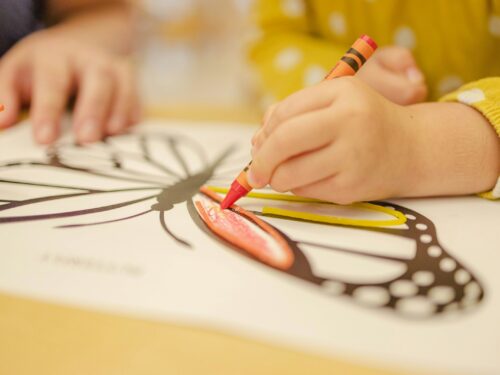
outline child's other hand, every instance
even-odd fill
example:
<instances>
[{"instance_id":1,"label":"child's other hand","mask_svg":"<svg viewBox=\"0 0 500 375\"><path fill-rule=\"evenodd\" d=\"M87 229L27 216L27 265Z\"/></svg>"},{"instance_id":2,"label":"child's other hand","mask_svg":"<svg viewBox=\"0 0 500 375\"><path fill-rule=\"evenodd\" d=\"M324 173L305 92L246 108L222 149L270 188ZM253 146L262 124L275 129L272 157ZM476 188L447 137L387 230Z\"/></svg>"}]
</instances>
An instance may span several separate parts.
<instances>
[{"instance_id":1,"label":"child's other hand","mask_svg":"<svg viewBox=\"0 0 500 375\"><path fill-rule=\"evenodd\" d=\"M419 68L410 50L402 47L394 46L380 48L359 72L357 76L378 92L390 100L398 104L407 105L418 103L424 101L427 95L427 88L423 74Z\"/></svg>"},{"instance_id":2,"label":"child's other hand","mask_svg":"<svg viewBox=\"0 0 500 375\"><path fill-rule=\"evenodd\" d=\"M405 108L393 103L377 93L356 77L348 77L325 82L295 93L274 107L269 117L254 139L253 160L249 174L250 185L258 188L270 184L273 189L283 192L290 191L298 195L346 204L356 201L377 199L400 195L405 183L404 178L408 173L411 150L410 146Z\"/></svg>"},{"instance_id":3,"label":"child's other hand","mask_svg":"<svg viewBox=\"0 0 500 375\"><path fill-rule=\"evenodd\" d=\"M55 28L36 33L22 40L0 59L0 100L5 106L5 112L0 115L0 129L8 127L17 122L21 107L25 104L31 104L30 115L33 126L34 137L37 142L45 144L54 142L59 136L62 116L71 97L76 95L76 99L73 120L73 128L77 141L82 142L98 141L105 136L119 133L138 120L140 115L134 75L129 62L126 58L89 45L66 38Z\"/></svg>"}]
</instances>

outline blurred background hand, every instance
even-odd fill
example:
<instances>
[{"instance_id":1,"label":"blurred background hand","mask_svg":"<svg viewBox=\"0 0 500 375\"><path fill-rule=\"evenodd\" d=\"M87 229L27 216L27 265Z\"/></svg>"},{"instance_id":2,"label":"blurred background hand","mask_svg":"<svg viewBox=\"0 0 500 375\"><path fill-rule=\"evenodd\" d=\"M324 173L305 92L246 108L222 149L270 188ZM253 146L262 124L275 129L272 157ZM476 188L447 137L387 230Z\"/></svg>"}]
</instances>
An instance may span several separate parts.
<instances>
[{"instance_id":1,"label":"blurred background hand","mask_svg":"<svg viewBox=\"0 0 500 375\"><path fill-rule=\"evenodd\" d=\"M60 134L61 120L70 101L75 97L75 106L73 118L73 128L77 142L94 142L105 136L119 133L138 120L140 113L136 84L130 58L133 23L130 10L124 2L109 1L75 0L67 1L53 0L47 2L47 17L54 25L27 36L12 47L0 60L0 100L7 108L0 116L0 129L14 125L18 121L22 107L29 105L34 137L37 142L45 144L54 142Z\"/></svg>"},{"instance_id":2,"label":"blurred background hand","mask_svg":"<svg viewBox=\"0 0 500 375\"><path fill-rule=\"evenodd\" d=\"M410 50L399 46L388 46L380 48L358 73L358 77L370 86L388 99L395 103L403 105L410 105L422 102L426 99L428 91L424 76L417 64Z\"/></svg>"}]
</instances>

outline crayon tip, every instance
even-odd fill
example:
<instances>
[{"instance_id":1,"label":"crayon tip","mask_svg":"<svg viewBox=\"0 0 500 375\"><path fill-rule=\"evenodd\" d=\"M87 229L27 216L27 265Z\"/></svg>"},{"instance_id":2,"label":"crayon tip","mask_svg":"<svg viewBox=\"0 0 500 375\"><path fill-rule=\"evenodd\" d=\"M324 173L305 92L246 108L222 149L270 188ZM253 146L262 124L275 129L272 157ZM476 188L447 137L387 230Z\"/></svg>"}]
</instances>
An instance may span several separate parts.
<instances>
[{"instance_id":1,"label":"crayon tip","mask_svg":"<svg viewBox=\"0 0 500 375\"><path fill-rule=\"evenodd\" d=\"M376 50L378 47L377 43L370 37L368 35L364 34L360 37L363 40L372 47L373 50Z\"/></svg>"},{"instance_id":2,"label":"crayon tip","mask_svg":"<svg viewBox=\"0 0 500 375\"><path fill-rule=\"evenodd\" d=\"M240 197L235 191L231 190L227 193L227 194L225 198L223 200L220 205L221 209L224 210L228 208L234 204Z\"/></svg>"},{"instance_id":3,"label":"crayon tip","mask_svg":"<svg viewBox=\"0 0 500 375\"><path fill-rule=\"evenodd\" d=\"M232 185L226 196L222 202L221 202L220 206L223 210L230 207L238 200L246 195L246 194L250 191L246 189L236 181L232 184Z\"/></svg>"}]
</instances>

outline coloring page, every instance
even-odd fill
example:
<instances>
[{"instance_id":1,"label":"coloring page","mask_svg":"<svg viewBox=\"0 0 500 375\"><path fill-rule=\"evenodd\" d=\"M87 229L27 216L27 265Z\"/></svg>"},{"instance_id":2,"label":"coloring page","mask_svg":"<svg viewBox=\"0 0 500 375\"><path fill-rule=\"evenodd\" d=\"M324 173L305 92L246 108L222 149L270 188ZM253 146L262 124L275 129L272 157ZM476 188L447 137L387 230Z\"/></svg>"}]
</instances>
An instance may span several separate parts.
<instances>
[{"instance_id":1,"label":"coloring page","mask_svg":"<svg viewBox=\"0 0 500 375\"><path fill-rule=\"evenodd\" d=\"M266 190L254 191L230 209L221 211L218 205L233 180L250 160L250 140L255 128L236 124L149 121L123 135L90 145L77 145L68 137L49 147L34 146L29 122L0 133L0 292L85 308L210 328L324 354L364 360L383 365L444 371L460 374L500 374L500 203L474 197L392 200L341 206Z\"/></svg>"}]
</instances>

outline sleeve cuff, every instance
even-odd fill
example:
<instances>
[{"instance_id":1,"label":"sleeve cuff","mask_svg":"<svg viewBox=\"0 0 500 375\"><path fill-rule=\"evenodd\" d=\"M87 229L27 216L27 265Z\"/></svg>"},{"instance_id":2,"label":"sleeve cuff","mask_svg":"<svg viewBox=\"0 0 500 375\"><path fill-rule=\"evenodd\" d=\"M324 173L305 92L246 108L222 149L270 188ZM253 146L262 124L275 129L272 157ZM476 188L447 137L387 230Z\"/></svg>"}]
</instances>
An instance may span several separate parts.
<instances>
[{"instance_id":1,"label":"sleeve cuff","mask_svg":"<svg viewBox=\"0 0 500 375\"><path fill-rule=\"evenodd\" d=\"M491 78L487 78L464 85L459 89L441 98L440 101L445 102L459 102L473 107L485 116L496 131L500 138L500 77L493 77Z\"/></svg>"}]
</instances>

